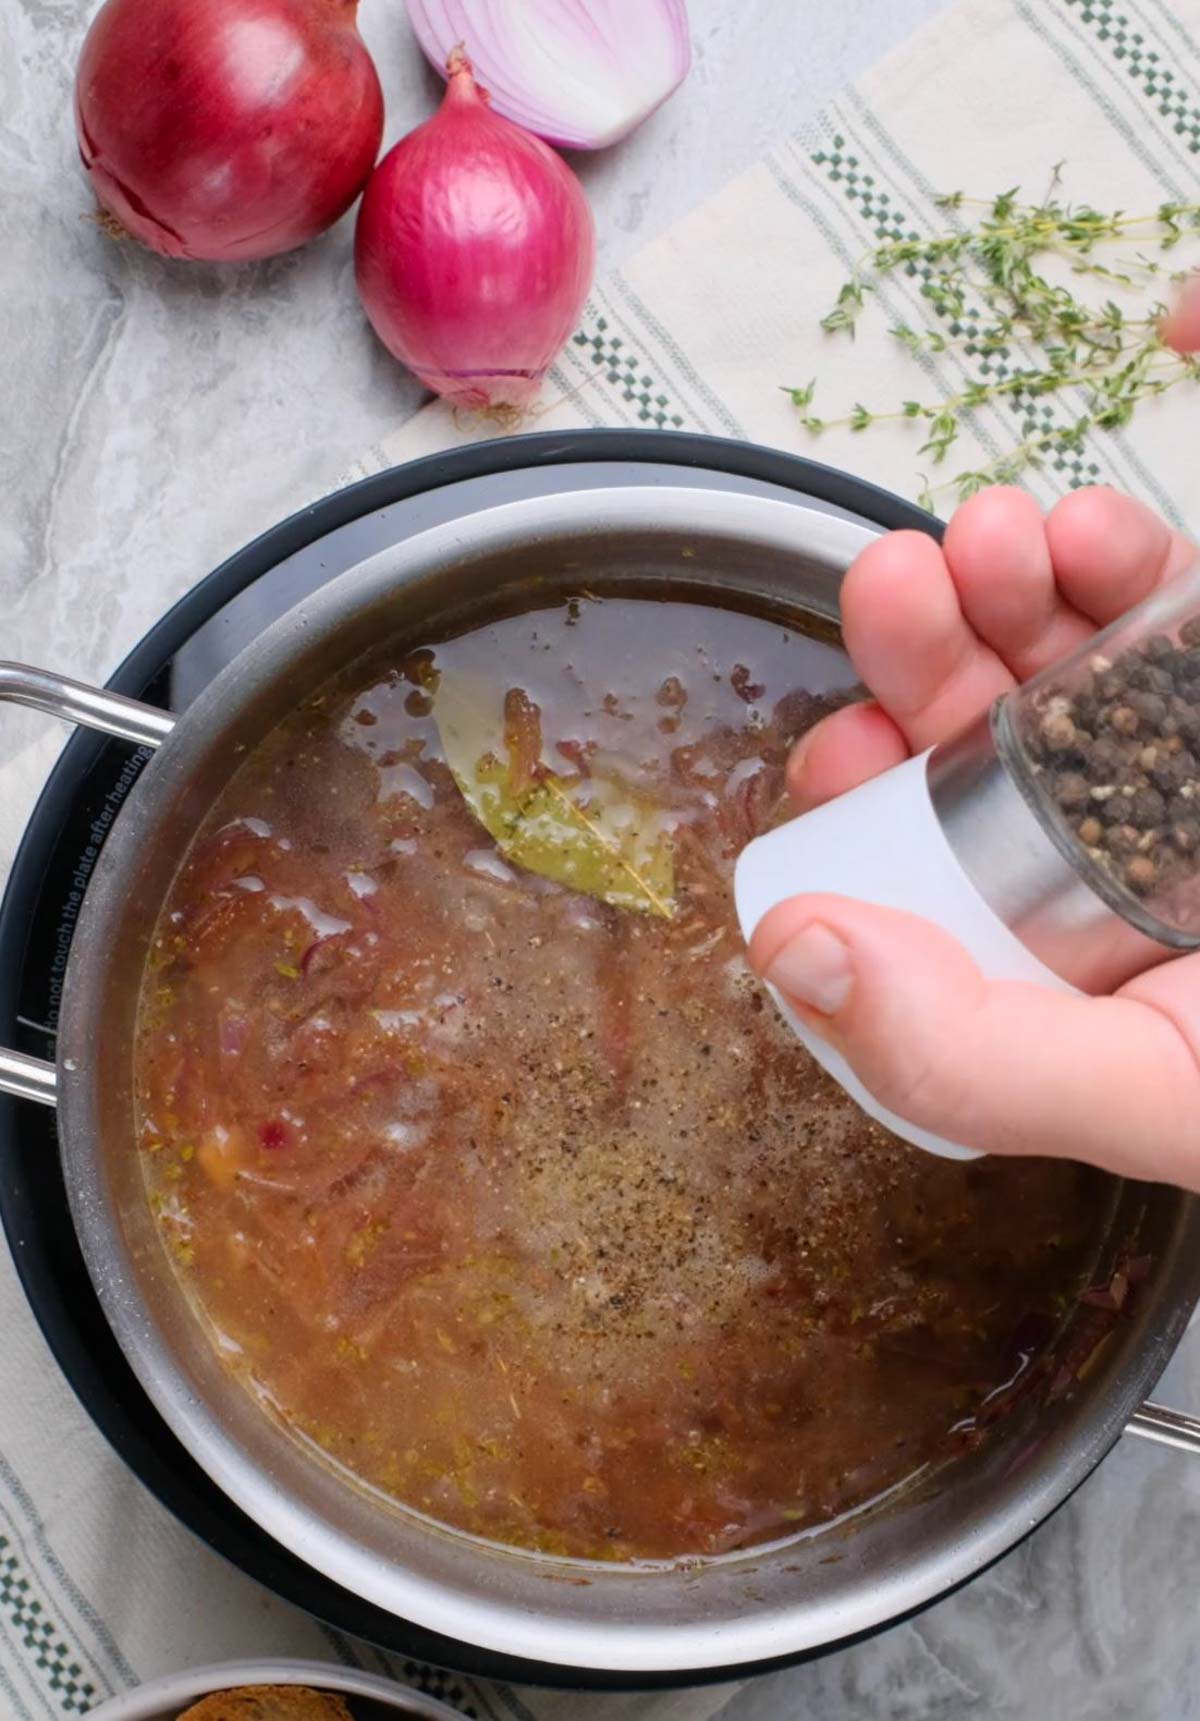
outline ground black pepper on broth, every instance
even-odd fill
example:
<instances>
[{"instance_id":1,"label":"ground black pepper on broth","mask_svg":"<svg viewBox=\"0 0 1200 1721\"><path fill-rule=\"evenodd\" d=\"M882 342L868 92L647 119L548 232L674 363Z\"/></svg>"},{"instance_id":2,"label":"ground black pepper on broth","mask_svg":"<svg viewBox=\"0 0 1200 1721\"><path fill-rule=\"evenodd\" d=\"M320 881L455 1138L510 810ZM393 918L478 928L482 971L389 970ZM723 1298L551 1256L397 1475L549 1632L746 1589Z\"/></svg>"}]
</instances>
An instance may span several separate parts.
<instances>
[{"instance_id":1,"label":"ground black pepper on broth","mask_svg":"<svg viewBox=\"0 0 1200 1721\"><path fill-rule=\"evenodd\" d=\"M428 650L360 666L282 729L237 775L201 832L166 907L146 985L137 1067L145 1174L163 1234L230 1367L277 1413L361 1480L442 1521L511 1544L603 1559L702 1555L774 1538L853 1510L945 1455L964 1420L1019 1367L1017 1334L1050 1333L1088 1275L1106 1185L1080 1167L1043 1161L952 1164L905 1147L864 1117L798 1046L748 975L729 894L737 849L779 816L787 746L848 689L841 653L762 618L698 605L609 599L509 618ZM589 769L652 801L671 833L672 916L618 909L509 862L469 811L437 745L437 678L472 677L537 709L543 760L568 787Z\"/></svg>"}]
</instances>

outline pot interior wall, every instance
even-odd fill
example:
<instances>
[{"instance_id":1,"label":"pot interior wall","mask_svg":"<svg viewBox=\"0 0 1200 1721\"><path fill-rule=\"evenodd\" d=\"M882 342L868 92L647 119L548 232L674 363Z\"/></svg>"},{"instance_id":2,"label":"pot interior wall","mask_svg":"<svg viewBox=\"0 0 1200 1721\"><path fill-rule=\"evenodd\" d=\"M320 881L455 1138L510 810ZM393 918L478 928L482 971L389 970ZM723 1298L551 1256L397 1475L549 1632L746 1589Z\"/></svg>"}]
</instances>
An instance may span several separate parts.
<instances>
[{"instance_id":1,"label":"pot interior wall","mask_svg":"<svg viewBox=\"0 0 1200 1721\"><path fill-rule=\"evenodd\" d=\"M564 499L500 509L466 541L442 527L337 579L262 636L196 703L145 775L104 850L86 901L68 980L62 1026L64 1159L76 1222L107 1314L147 1390L185 1444L234 1499L276 1537L337 1581L402 1616L479 1644L571 1666L637 1669L702 1668L787 1654L865 1630L959 1582L1015 1541L1088 1473L1167 1360L1200 1286L1196 1207L1169 1190L1115 1185L1107 1233L1096 1241L1098 1279L1124 1250L1150 1258L1149 1276L1096 1351L1086 1311L1060 1342L1065 1366L1056 1396L1034 1395L986 1443L914 1492L822 1534L686 1570L610 1569L509 1552L445 1531L347 1482L259 1409L220 1365L199 1320L185 1303L150 1216L133 1143L131 1044L140 973L158 912L194 831L246 753L320 683L387 638L403 650L502 609L522 609L579 590L684 596L753 606L830 632L841 572L868 535L863 528L796 510L772 502L708 497L659 492L620 505L591 493L585 514L573 514Z\"/></svg>"}]
</instances>

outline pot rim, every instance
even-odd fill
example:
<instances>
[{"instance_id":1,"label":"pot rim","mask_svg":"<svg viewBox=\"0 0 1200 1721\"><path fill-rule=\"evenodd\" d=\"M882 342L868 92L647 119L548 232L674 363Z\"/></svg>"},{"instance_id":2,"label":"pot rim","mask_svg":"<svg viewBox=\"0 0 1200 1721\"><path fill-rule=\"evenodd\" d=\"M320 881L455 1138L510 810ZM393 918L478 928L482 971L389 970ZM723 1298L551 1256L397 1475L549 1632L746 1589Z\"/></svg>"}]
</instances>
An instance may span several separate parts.
<instances>
[{"instance_id":1,"label":"pot rim","mask_svg":"<svg viewBox=\"0 0 1200 1721\"><path fill-rule=\"evenodd\" d=\"M791 502L678 488L589 491L508 503L421 534L338 577L280 619L229 665L187 713L146 771L106 843L87 893L68 969L59 1042L63 1152L73 1217L104 1310L141 1383L178 1438L231 1499L281 1543L340 1584L396 1614L492 1650L581 1669L639 1673L692 1672L772 1660L845 1639L919 1607L981 1569L1063 1499L1108 1449L1168 1354L1185 1317L1164 1324L1124 1402L1115 1396L1081 1439L1062 1440L1072 1461L1049 1469L1036 1489L913 1573L892 1574L871 1584L871 1600L781 1607L731 1622L703 1620L665 1632L656 1625L566 1624L496 1598L470 1603L418 1573L380 1571L378 1559L312 1520L242 1455L223 1427L195 1397L160 1335L149 1325L99 1171L99 1154L80 1144L94 1139L94 1095L88 1056L94 1033L93 995L123 903L127 878L174 776L186 769L188 748L238 696L245 681L282 672L305 632L310 640L340 617L349 601L366 606L384 591L450 558L478 555L481 521L490 526L489 553L539 530L558 536L569 526L589 536L619 525L680 534L669 513L678 504L689 527L776 550L794 547L802 518L810 532L801 546L844 566L874 531ZM605 1580L630 1581L611 1568ZM547 1635L558 1640L547 1655Z\"/></svg>"}]
</instances>

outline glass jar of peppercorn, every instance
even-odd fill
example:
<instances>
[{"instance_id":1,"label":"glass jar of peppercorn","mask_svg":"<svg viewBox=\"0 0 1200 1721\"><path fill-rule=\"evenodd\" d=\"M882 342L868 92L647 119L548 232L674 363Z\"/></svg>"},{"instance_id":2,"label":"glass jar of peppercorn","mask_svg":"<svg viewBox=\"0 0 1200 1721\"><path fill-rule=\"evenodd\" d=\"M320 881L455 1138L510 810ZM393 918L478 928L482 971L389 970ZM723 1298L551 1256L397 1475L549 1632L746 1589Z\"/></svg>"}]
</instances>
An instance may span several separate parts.
<instances>
[{"instance_id":1,"label":"glass jar of peppercorn","mask_svg":"<svg viewBox=\"0 0 1200 1721\"><path fill-rule=\"evenodd\" d=\"M1046 669L1000 701L993 718L998 752L1037 814L1074 866L1114 909L1151 938L1175 950L1200 945L1200 566L1158 591L1070 657Z\"/></svg>"}]
</instances>

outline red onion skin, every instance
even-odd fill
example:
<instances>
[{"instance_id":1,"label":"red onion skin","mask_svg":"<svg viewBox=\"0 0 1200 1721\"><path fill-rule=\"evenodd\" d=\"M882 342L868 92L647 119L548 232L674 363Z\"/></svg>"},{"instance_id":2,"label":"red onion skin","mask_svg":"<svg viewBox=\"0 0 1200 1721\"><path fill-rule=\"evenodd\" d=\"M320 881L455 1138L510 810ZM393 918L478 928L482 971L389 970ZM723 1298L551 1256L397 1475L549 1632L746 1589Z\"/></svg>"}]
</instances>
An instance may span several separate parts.
<instances>
[{"instance_id":1,"label":"red onion skin","mask_svg":"<svg viewBox=\"0 0 1200 1721\"><path fill-rule=\"evenodd\" d=\"M220 261L256 259L287 251L313 238L344 213L364 185L379 151L384 102L376 68L355 26L355 0L107 0L88 31L77 75L74 107L80 154L100 204L132 235L165 256Z\"/></svg>"},{"instance_id":2,"label":"red onion skin","mask_svg":"<svg viewBox=\"0 0 1200 1721\"><path fill-rule=\"evenodd\" d=\"M550 365L576 325L594 275L595 225L581 185L566 164L541 141L492 111L463 58L453 68L439 113L395 145L372 175L358 215L355 256L358 287L368 316L381 341L432 391L469 410L527 409Z\"/></svg>"}]
</instances>

